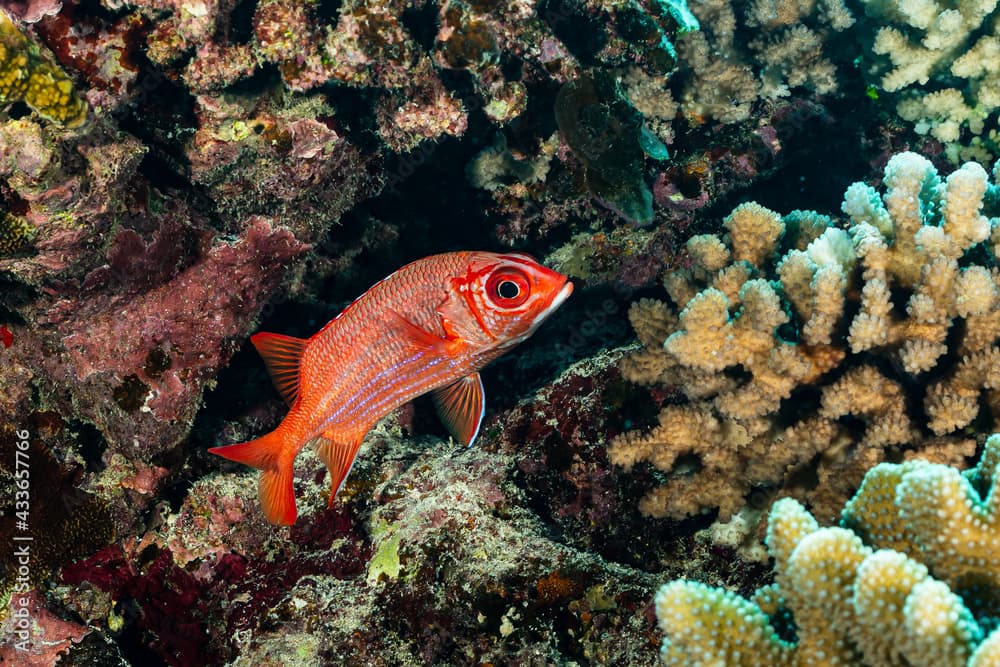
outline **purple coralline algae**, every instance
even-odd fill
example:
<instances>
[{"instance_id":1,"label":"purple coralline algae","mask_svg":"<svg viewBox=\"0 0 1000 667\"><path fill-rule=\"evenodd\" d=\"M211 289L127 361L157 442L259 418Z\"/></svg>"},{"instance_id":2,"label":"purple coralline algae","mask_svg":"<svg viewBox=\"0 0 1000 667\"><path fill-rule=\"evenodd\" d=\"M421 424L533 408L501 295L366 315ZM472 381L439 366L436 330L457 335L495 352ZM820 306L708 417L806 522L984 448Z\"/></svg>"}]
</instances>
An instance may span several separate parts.
<instances>
[{"instance_id":1,"label":"purple coralline algae","mask_svg":"<svg viewBox=\"0 0 1000 667\"><path fill-rule=\"evenodd\" d=\"M61 9L63 4L62 0L6 0L0 3L0 7L26 23L34 23L47 16L52 16L58 14Z\"/></svg>"}]
</instances>

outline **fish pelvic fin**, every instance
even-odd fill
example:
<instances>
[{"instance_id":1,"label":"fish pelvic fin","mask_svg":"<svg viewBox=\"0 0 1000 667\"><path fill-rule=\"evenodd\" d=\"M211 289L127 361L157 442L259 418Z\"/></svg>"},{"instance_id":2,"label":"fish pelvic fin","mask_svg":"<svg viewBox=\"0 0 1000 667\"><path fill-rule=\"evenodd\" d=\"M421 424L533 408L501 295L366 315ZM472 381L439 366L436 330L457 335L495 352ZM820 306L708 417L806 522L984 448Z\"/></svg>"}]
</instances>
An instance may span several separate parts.
<instances>
[{"instance_id":1,"label":"fish pelvic fin","mask_svg":"<svg viewBox=\"0 0 1000 667\"><path fill-rule=\"evenodd\" d=\"M325 432L320 440L317 452L322 461L327 465L331 479L331 492L328 505L332 507L336 497L347 478L357 457L363 437L359 437L347 444L337 441L337 436Z\"/></svg>"},{"instance_id":2,"label":"fish pelvic fin","mask_svg":"<svg viewBox=\"0 0 1000 667\"><path fill-rule=\"evenodd\" d=\"M259 469L261 473L258 482L258 494L260 503L265 516L270 523L276 525L291 525L296 521L297 511L293 487L293 469L292 465L294 458L281 455L285 448L282 439L276 431L254 440L243 443L208 449L210 453Z\"/></svg>"},{"instance_id":3,"label":"fish pelvic fin","mask_svg":"<svg viewBox=\"0 0 1000 667\"><path fill-rule=\"evenodd\" d=\"M485 405L483 385L479 373L475 372L453 383L433 391L432 396L440 418L456 440L467 446L471 446L478 434L484 413Z\"/></svg>"},{"instance_id":4,"label":"fish pelvic fin","mask_svg":"<svg viewBox=\"0 0 1000 667\"><path fill-rule=\"evenodd\" d=\"M288 405L293 405L297 396L299 382L299 367L302 354L308 341L300 338L274 333L262 332L252 336L251 341L264 361L273 383Z\"/></svg>"}]
</instances>

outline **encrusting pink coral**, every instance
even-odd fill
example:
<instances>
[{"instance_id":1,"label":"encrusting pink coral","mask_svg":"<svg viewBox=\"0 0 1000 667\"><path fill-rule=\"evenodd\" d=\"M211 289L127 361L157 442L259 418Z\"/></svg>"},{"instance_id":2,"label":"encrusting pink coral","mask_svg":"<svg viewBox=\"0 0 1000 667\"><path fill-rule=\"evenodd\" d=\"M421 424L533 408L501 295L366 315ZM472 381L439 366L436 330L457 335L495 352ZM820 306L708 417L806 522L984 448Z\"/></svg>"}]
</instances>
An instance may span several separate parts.
<instances>
[{"instance_id":1,"label":"encrusting pink coral","mask_svg":"<svg viewBox=\"0 0 1000 667\"><path fill-rule=\"evenodd\" d=\"M62 352L58 359L37 359L53 378L61 378L79 413L88 415L99 425L112 446L129 454L134 438L143 443L143 459L167 447L184 434L199 405L202 388L235 349L227 341L244 337L266 294L276 287L285 265L308 249L286 230L273 228L268 220L257 218L246 221L246 231L236 243L216 243L202 260L156 288L138 295L113 297L78 304L56 303L49 320L40 326L66 332L61 339ZM159 350L166 360L159 371L148 369L148 358Z\"/></svg>"}]
</instances>

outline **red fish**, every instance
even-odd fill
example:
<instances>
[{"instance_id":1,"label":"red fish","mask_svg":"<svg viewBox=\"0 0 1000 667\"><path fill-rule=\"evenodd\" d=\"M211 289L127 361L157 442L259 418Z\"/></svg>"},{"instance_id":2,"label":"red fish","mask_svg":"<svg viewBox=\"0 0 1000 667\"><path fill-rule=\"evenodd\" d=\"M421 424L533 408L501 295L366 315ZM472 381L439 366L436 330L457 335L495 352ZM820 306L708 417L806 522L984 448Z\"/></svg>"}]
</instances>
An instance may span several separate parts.
<instances>
[{"instance_id":1,"label":"red fish","mask_svg":"<svg viewBox=\"0 0 1000 667\"><path fill-rule=\"evenodd\" d=\"M8 329L6 325L0 325L0 343L2 343L5 348L9 348L12 346L14 339L13 333Z\"/></svg>"},{"instance_id":2,"label":"red fish","mask_svg":"<svg viewBox=\"0 0 1000 667\"><path fill-rule=\"evenodd\" d=\"M349 473L365 434L388 412L424 393L432 392L440 415L457 440L470 445L476 437L484 413L484 392L478 370L531 335L539 325L561 305L574 289L566 276L542 266L525 255L482 252L454 252L427 257L407 265L373 286L308 340L265 332L250 337L266 364L276 386L291 408L277 429L254 441L209 449L214 454L261 469L257 492L265 515L272 524L292 525L297 515L293 487L293 460L305 444L318 439L318 453L331 473L331 505Z\"/></svg>"}]
</instances>

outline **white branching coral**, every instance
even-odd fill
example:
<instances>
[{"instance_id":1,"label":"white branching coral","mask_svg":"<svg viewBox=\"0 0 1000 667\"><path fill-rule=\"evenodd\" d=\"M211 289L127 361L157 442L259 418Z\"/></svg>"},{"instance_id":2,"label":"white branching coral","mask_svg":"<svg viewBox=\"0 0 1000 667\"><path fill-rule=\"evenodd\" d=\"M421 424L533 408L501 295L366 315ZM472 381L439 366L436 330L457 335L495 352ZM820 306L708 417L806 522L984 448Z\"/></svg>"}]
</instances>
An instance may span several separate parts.
<instances>
[{"instance_id":1,"label":"white branching coral","mask_svg":"<svg viewBox=\"0 0 1000 667\"><path fill-rule=\"evenodd\" d=\"M763 667L849 665L861 667L985 667L1000 664L1000 630L993 629L1000 599L1000 539L998 533L1000 494L996 493L1000 436L988 437L979 465L965 474L947 466L920 461L880 465L867 474L858 493L844 509L842 527L824 528L795 500L782 498L771 508L766 543L775 563L775 584L758 590L751 602L730 592L689 581L674 581L662 587L656 597L657 616L665 636L661 653L664 664L688 667ZM780 639L774 619L794 624L796 641Z\"/></svg>"},{"instance_id":2,"label":"white branching coral","mask_svg":"<svg viewBox=\"0 0 1000 667\"><path fill-rule=\"evenodd\" d=\"M1000 206L1000 191L980 165L970 162L943 179L925 158L905 152L892 158L885 168L885 194L858 182L845 192L843 225L816 213L797 211L783 217L757 204L742 204L724 222L726 236L700 235L687 241L692 267L665 275L664 283L673 305L647 299L634 305L629 315L644 347L622 363L625 377L634 382L678 387L688 402L664 408L655 428L618 435L608 447L611 461L629 468L643 460L668 473L666 482L643 498L639 507L649 515L679 518L718 507L722 521L740 509L753 489L783 490L811 503L815 514L829 519L869 470L894 449L903 455L933 449L939 460L951 463L970 452L963 430L978 420L1000 428L1000 273L994 268L1000 221L987 216Z\"/></svg>"}]
</instances>

